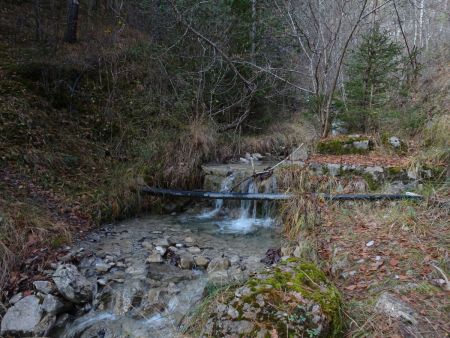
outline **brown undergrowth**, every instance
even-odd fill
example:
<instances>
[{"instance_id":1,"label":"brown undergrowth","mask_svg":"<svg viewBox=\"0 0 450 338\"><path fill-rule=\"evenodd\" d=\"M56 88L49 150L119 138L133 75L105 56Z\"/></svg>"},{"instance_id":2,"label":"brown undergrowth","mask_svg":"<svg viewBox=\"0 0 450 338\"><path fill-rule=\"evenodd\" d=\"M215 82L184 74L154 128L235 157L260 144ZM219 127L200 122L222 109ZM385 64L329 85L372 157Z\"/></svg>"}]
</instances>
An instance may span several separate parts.
<instances>
[{"instance_id":1,"label":"brown undergrowth","mask_svg":"<svg viewBox=\"0 0 450 338\"><path fill-rule=\"evenodd\" d=\"M314 176L305 169L287 167L279 173L280 186L290 187L297 196L292 200L283 202L281 209L285 236L302 250L295 253L307 260L312 260L318 263L343 293L345 300L344 310L346 325L346 337L395 337L404 336L402 323L394 319L385 317L375 311L375 305L380 293L387 291L410 305L418 313L420 334L427 337L444 337L450 333L448 312L450 308L449 295L442 283L450 274L449 248L450 244L450 222L448 184L435 187L424 202L397 201L393 202L326 202L311 196L311 192L333 193L338 186L340 191L353 192L354 182L344 182L328 177Z\"/></svg>"},{"instance_id":2,"label":"brown undergrowth","mask_svg":"<svg viewBox=\"0 0 450 338\"><path fill-rule=\"evenodd\" d=\"M448 276L450 269L449 253L450 241L448 207L430 199L422 204L404 202L356 203L337 203L332 205L324 212L322 225L314 229L314 236L320 259L335 283L343 293L346 300L347 336L374 336L393 337L403 335L401 323L392 319L384 319L374 311L374 306L379 295L386 290L410 305L419 315L419 333L428 337L442 337L448 335L450 331L448 313L450 306L448 294L440 285L444 276L435 267L440 269Z\"/></svg>"}]
</instances>

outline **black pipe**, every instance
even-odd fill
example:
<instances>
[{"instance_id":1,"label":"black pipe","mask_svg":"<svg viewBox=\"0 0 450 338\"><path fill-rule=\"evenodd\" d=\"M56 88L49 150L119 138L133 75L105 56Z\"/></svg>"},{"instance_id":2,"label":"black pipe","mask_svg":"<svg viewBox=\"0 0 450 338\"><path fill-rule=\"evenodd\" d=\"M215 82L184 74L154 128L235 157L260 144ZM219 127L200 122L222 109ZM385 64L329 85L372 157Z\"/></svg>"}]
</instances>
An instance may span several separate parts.
<instances>
[{"instance_id":1,"label":"black pipe","mask_svg":"<svg viewBox=\"0 0 450 338\"><path fill-rule=\"evenodd\" d=\"M171 197L179 197L198 198L213 199L236 200L286 200L295 197L295 194L280 194L252 193L222 192L189 191L166 189L158 188L144 187L139 191L146 194L155 195L159 195ZM363 200L371 201L386 200L422 200L423 196L415 194L338 194L334 195L326 194L317 194L318 196L327 200L338 201Z\"/></svg>"}]
</instances>

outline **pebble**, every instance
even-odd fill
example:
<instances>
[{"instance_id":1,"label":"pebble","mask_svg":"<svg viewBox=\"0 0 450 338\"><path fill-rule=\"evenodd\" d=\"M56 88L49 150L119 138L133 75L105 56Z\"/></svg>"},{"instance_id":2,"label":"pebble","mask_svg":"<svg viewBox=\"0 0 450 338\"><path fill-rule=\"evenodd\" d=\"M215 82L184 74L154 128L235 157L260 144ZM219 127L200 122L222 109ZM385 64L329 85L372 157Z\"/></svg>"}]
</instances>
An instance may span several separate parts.
<instances>
[{"instance_id":1,"label":"pebble","mask_svg":"<svg viewBox=\"0 0 450 338\"><path fill-rule=\"evenodd\" d=\"M209 259L206 258L202 256L195 256L194 259L195 265L201 267L207 267L207 266L209 263Z\"/></svg>"},{"instance_id":2,"label":"pebble","mask_svg":"<svg viewBox=\"0 0 450 338\"><path fill-rule=\"evenodd\" d=\"M146 261L148 263L161 263L164 261L159 253L154 253L149 256Z\"/></svg>"},{"instance_id":3,"label":"pebble","mask_svg":"<svg viewBox=\"0 0 450 338\"><path fill-rule=\"evenodd\" d=\"M191 246L193 247L189 247L188 250L190 253L195 254L200 253L201 251L201 249L200 248L196 246Z\"/></svg>"},{"instance_id":4,"label":"pebble","mask_svg":"<svg viewBox=\"0 0 450 338\"><path fill-rule=\"evenodd\" d=\"M180 256L180 262L179 264L182 269L190 269L192 268L194 264L194 260L192 256L188 254L187 254Z\"/></svg>"},{"instance_id":5,"label":"pebble","mask_svg":"<svg viewBox=\"0 0 450 338\"><path fill-rule=\"evenodd\" d=\"M184 241L185 242L187 246L194 246L195 242L195 240L191 237L189 236L185 238Z\"/></svg>"},{"instance_id":6,"label":"pebble","mask_svg":"<svg viewBox=\"0 0 450 338\"><path fill-rule=\"evenodd\" d=\"M161 239L156 240L153 242L154 246L159 247L157 246L164 247L169 247L170 245L168 239L164 238L159 238Z\"/></svg>"},{"instance_id":7,"label":"pebble","mask_svg":"<svg viewBox=\"0 0 450 338\"><path fill-rule=\"evenodd\" d=\"M372 240L366 243L366 247L370 247L374 245L376 243Z\"/></svg>"}]
</instances>

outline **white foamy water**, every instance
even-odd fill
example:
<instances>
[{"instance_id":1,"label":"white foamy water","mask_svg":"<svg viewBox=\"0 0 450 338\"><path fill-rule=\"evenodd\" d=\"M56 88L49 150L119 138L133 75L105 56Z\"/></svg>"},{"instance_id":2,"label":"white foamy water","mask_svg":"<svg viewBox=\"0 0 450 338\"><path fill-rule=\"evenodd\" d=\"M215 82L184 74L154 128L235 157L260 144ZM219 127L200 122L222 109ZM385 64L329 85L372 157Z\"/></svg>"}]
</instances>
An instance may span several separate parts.
<instances>
[{"instance_id":1,"label":"white foamy water","mask_svg":"<svg viewBox=\"0 0 450 338\"><path fill-rule=\"evenodd\" d=\"M218 219L214 221L223 233L249 233L261 227L269 227L275 225L275 220L272 216L273 203L269 201L263 201L259 206L257 201L247 200L241 200L237 218L228 217L224 219ZM274 176L259 184L253 179L247 181L240 185L240 192L252 194L257 193L261 190L265 193L272 193L276 191L276 181ZM206 211L197 217L204 220L214 219L220 212L224 208L224 204L223 200L216 200L214 210ZM235 179L235 175L230 175L223 180L221 187L221 191L229 191Z\"/></svg>"}]
</instances>

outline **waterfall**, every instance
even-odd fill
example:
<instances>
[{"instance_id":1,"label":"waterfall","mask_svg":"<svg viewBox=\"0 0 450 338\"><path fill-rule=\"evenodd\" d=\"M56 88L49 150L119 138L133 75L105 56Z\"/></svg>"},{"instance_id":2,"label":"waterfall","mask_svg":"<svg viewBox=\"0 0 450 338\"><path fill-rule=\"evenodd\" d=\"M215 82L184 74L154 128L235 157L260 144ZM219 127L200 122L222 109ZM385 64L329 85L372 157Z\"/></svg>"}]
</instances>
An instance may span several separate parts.
<instances>
[{"instance_id":1,"label":"waterfall","mask_svg":"<svg viewBox=\"0 0 450 338\"><path fill-rule=\"evenodd\" d=\"M216 199L215 201L215 205L213 210L202 213L199 217L202 218L210 218L216 216L219 212L223 206L223 199ZM220 193L221 192L228 192L232 187L233 181L234 183L235 175L232 173L226 177L225 178L221 183Z\"/></svg>"},{"instance_id":2,"label":"waterfall","mask_svg":"<svg viewBox=\"0 0 450 338\"><path fill-rule=\"evenodd\" d=\"M266 201L260 203L250 200L241 200L236 218L228 217L215 221L218 226L225 232L242 232L247 233L258 227L264 227L271 226L274 222L272 215L274 202ZM276 178L273 176L261 182L252 178L240 184L240 192L252 194L262 191L266 193L272 193L276 191ZM224 200L219 199L215 201L214 209L204 212L197 217L205 220L216 217L224 206ZM236 178L240 178L235 174L231 174L225 178L221 183L221 192L230 191Z\"/></svg>"}]
</instances>

